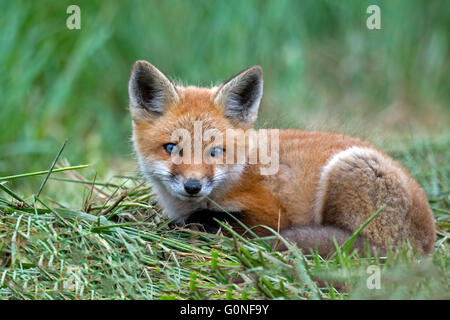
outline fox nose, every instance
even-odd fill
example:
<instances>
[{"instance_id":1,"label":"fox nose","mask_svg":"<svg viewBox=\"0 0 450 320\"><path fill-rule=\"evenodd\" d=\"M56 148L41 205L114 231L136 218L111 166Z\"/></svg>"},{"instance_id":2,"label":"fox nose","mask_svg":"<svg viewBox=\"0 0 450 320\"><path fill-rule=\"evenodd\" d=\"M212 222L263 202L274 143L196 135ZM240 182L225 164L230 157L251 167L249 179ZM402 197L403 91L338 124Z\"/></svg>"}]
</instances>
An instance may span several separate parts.
<instances>
[{"instance_id":1,"label":"fox nose","mask_svg":"<svg viewBox=\"0 0 450 320\"><path fill-rule=\"evenodd\" d=\"M201 190L202 186L199 180L195 179L189 179L185 182L184 187L185 191L189 194L192 195L196 194Z\"/></svg>"}]
</instances>

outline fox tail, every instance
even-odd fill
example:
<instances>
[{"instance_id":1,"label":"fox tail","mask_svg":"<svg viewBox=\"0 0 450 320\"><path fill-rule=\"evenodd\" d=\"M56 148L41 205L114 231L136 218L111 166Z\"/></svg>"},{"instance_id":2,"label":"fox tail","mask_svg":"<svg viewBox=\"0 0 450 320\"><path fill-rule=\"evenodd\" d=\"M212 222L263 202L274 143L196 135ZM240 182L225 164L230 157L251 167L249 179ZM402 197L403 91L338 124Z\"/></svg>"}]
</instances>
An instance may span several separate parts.
<instances>
[{"instance_id":1,"label":"fox tail","mask_svg":"<svg viewBox=\"0 0 450 320\"><path fill-rule=\"evenodd\" d=\"M328 257L336 251L336 246L334 240L335 238L338 245L341 246L345 243L345 241L351 237L352 233L337 227L332 226L314 225L309 225L307 226L298 226L281 231L280 234L287 240L296 244L298 248L302 250L306 254L310 253L310 251L316 251L323 257ZM367 244L365 245L366 240L359 235L352 244L351 250L358 249L359 254L365 254L368 248ZM276 250L283 251L287 249L285 245L281 244ZM382 253L380 248L376 248L379 253Z\"/></svg>"}]
</instances>

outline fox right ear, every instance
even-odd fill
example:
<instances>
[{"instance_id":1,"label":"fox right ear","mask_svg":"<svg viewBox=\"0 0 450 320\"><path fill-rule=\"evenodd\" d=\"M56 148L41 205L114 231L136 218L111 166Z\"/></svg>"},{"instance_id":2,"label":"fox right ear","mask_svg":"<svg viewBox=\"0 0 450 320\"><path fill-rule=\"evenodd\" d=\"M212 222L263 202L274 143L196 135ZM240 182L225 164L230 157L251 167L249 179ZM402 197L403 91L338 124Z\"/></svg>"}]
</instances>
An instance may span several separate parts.
<instances>
[{"instance_id":1,"label":"fox right ear","mask_svg":"<svg viewBox=\"0 0 450 320\"><path fill-rule=\"evenodd\" d=\"M179 101L179 97L174 85L164 74L151 64L149 62L142 60L138 60L134 64L128 86L129 97L130 101L130 109L133 119L139 119L145 117L155 118L161 116L169 104L176 103Z\"/></svg>"},{"instance_id":2,"label":"fox right ear","mask_svg":"<svg viewBox=\"0 0 450 320\"><path fill-rule=\"evenodd\" d=\"M262 97L263 89L263 72L261 66L253 66L243 71L220 86L214 100L215 104L223 107L226 115L233 123L249 127L254 123L257 117L260 102Z\"/></svg>"}]
</instances>

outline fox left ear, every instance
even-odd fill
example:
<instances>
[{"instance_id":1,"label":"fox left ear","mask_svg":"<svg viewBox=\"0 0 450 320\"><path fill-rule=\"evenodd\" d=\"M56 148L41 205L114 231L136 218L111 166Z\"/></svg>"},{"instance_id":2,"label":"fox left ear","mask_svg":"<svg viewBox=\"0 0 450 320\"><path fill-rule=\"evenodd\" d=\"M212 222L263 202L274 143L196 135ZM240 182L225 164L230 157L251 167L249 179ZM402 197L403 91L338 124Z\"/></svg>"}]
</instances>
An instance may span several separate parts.
<instances>
[{"instance_id":1,"label":"fox left ear","mask_svg":"<svg viewBox=\"0 0 450 320\"><path fill-rule=\"evenodd\" d=\"M179 102L179 97L176 89L172 82L160 71L150 63L144 60L135 61L131 74L128 87L130 103L130 110L133 119L154 119L162 115L165 111L168 105Z\"/></svg>"},{"instance_id":2,"label":"fox left ear","mask_svg":"<svg viewBox=\"0 0 450 320\"><path fill-rule=\"evenodd\" d=\"M233 123L239 125L250 126L255 122L263 92L263 72L261 66L253 66L243 71L220 86L214 99L214 103L219 106L224 108L225 114Z\"/></svg>"}]
</instances>

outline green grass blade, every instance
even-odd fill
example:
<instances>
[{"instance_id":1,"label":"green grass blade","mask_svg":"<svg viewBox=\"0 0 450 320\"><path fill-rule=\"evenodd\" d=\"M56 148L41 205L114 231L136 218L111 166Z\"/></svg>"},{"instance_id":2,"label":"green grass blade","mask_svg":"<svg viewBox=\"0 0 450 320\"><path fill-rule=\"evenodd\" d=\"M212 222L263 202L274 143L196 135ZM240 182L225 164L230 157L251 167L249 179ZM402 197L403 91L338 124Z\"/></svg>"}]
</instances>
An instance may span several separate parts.
<instances>
[{"instance_id":1,"label":"green grass blade","mask_svg":"<svg viewBox=\"0 0 450 320\"><path fill-rule=\"evenodd\" d=\"M352 245L356 239L365 227L376 217L384 210L386 206L384 205L383 205L370 217L353 233L351 237L347 239L341 247L341 248L347 255L350 251L350 249Z\"/></svg>"},{"instance_id":2,"label":"green grass blade","mask_svg":"<svg viewBox=\"0 0 450 320\"><path fill-rule=\"evenodd\" d=\"M13 180L15 179L28 177L42 175L47 174L51 171L47 170L44 170L46 171L40 171L22 174L0 177L0 181L6 181ZM55 169L51 170L52 173L72 170L76 170L86 168L90 166L88 165L79 165L77 166L70 166L68 167Z\"/></svg>"},{"instance_id":3,"label":"green grass blade","mask_svg":"<svg viewBox=\"0 0 450 320\"><path fill-rule=\"evenodd\" d=\"M65 141L61 147L55 158L52 163L45 178L41 184L39 190L37 194L37 197L39 197L44 187L56 164L64 149L66 145L68 140L65 140Z\"/></svg>"},{"instance_id":4,"label":"green grass blade","mask_svg":"<svg viewBox=\"0 0 450 320\"><path fill-rule=\"evenodd\" d=\"M23 203L24 204L28 207L30 207L30 205L22 198L13 191L6 187L4 184L0 183L0 189L4 190L3 191L11 196L18 201Z\"/></svg>"}]
</instances>

